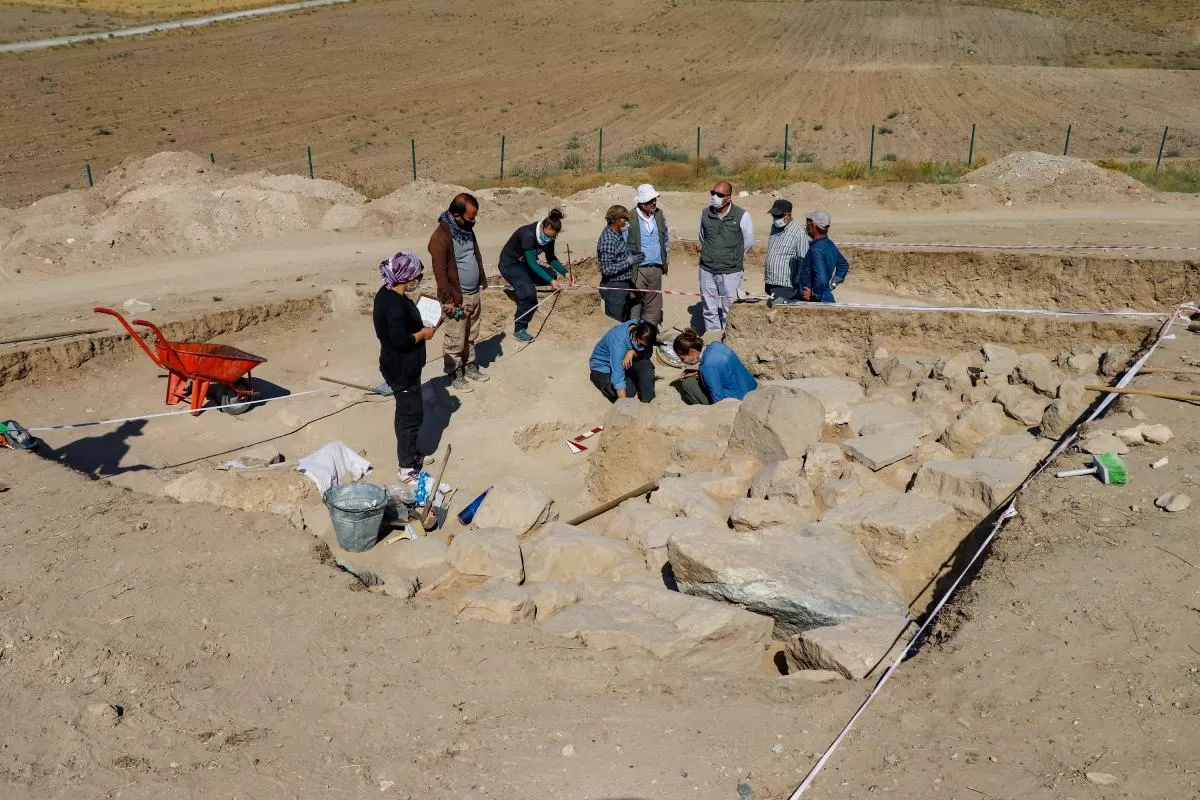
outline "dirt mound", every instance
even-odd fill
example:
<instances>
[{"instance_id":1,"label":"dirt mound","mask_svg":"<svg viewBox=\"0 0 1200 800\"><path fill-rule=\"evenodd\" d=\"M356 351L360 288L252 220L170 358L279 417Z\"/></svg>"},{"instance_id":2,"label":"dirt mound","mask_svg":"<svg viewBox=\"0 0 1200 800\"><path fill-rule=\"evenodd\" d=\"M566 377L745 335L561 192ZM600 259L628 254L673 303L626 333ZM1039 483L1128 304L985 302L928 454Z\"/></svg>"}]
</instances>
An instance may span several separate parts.
<instances>
[{"instance_id":1,"label":"dirt mound","mask_svg":"<svg viewBox=\"0 0 1200 800\"><path fill-rule=\"evenodd\" d=\"M65 269L107 268L127 260L210 253L307 230L354 230L364 233L416 232L433 226L436 215L462 187L422 180L369 204L360 193L335 181L263 173L231 174L192 153L167 152L140 159L127 159L103 177L93 189L62 192L0 217L0 259L6 264L0 278L10 278L21 272L30 275L50 275Z\"/></svg>"},{"instance_id":2,"label":"dirt mound","mask_svg":"<svg viewBox=\"0 0 1200 800\"><path fill-rule=\"evenodd\" d=\"M539 220L553 207L559 205L559 199L539 189L524 187L506 188L484 189L474 193L480 203L480 213L485 216L489 223L504 222L518 225Z\"/></svg>"},{"instance_id":3,"label":"dirt mound","mask_svg":"<svg viewBox=\"0 0 1200 800\"><path fill-rule=\"evenodd\" d=\"M634 205L635 188L621 184L605 184L604 186L582 191L562 200L563 208L569 219L573 217L603 217L608 208L614 205L622 205L631 210Z\"/></svg>"},{"instance_id":4,"label":"dirt mound","mask_svg":"<svg viewBox=\"0 0 1200 800\"><path fill-rule=\"evenodd\" d=\"M1077 200L1092 202L1116 201L1150 197L1153 193L1138 181L1121 173L1104 169L1084 160L1035 152L1017 152L972 172L962 178L963 183L984 185L1006 190L1011 195L1021 196L1031 201L1050 202Z\"/></svg>"}]
</instances>

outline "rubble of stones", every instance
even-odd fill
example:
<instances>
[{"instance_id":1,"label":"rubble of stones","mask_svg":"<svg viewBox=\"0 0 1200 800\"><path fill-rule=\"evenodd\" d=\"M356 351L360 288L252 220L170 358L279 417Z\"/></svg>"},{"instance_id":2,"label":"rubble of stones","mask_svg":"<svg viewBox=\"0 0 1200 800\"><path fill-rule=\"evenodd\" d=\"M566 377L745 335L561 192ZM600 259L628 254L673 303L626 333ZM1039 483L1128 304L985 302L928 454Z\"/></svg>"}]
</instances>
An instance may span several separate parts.
<instances>
[{"instance_id":1,"label":"rubble of stones","mask_svg":"<svg viewBox=\"0 0 1200 800\"><path fill-rule=\"evenodd\" d=\"M892 355L880 349L869 361L869 378L807 378L766 382L740 402L729 400L707 407L674 408L623 400L613 406L588 461L587 488L595 498L613 497L655 479L659 487L579 527L559 523L552 497L516 477L499 480L476 516L474 529L457 534L449 546L431 537L389 545L393 569L377 575L383 591L407 597L458 574L479 582L458 604L458 618L533 625L597 649L648 652L692 669L761 672L774 641L782 644L790 676L806 679L862 678L894 650L909 629L909 604L969 530L1012 493L1094 398L1083 387L1124 370L1129 354L1124 347L1067 350L1053 358L986 343L978 349L947 356ZM1098 453L1172 438L1165 426L1143 425L1128 430L1088 430L1081 446Z\"/></svg>"}]
</instances>

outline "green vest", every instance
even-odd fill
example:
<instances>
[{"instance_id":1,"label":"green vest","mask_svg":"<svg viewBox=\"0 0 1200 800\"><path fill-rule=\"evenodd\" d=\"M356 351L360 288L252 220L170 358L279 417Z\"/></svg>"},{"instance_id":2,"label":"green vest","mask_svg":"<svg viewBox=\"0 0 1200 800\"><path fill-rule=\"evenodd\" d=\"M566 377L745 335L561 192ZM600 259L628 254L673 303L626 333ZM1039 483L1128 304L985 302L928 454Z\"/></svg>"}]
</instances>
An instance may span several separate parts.
<instances>
[{"instance_id":1,"label":"green vest","mask_svg":"<svg viewBox=\"0 0 1200 800\"><path fill-rule=\"evenodd\" d=\"M669 251L668 231L663 212L657 208L653 217L656 225L662 256L662 262L661 267L664 275L668 273ZM638 219L639 212L635 206L631 214L628 241L629 252L636 254L641 252L640 227Z\"/></svg>"},{"instance_id":2,"label":"green vest","mask_svg":"<svg viewBox=\"0 0 1200 800\"><path fill-rule=\"evenodd\" d=\"M701 227L702 239L699 263L700 268L712 274L728 274L744 270L744 237L740 227L741 220L745 213L744 209L732 204L723 219L710 207L703 212Z\"/></svg>"}]
</instances>

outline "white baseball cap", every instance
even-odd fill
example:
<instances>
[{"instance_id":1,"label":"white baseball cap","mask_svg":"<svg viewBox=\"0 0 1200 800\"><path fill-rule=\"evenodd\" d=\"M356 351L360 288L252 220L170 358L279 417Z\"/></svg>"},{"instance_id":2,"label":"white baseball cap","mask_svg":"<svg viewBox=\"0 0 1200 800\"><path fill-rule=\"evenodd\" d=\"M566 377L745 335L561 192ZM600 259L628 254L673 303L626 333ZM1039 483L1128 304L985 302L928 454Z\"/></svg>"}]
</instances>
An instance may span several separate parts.
<instances>
[{"instance_id":1,"label":"white baseball cap","mask_svg":"<svg viewBox=\"0 0 1200 800\"><path fill-rule=\"evenodd\" d=\"M828 212L824 210L816 210L806 214L805 218L813 222L816 227L822 230L828 229L831 224L831 218Z\"/></svg>"},{"instance_id":2,"label":"white baseball cap","mask_svg":"<svg viewBox=\"0 0 1200 800\"><path fill-rule=\"evenodd\" d=\"M637 204L641 204L646 203L656 198L660 195L650 183L645 183L638 186L636 190L636 195L635 199Z\"/></svg>"}]
</instances>

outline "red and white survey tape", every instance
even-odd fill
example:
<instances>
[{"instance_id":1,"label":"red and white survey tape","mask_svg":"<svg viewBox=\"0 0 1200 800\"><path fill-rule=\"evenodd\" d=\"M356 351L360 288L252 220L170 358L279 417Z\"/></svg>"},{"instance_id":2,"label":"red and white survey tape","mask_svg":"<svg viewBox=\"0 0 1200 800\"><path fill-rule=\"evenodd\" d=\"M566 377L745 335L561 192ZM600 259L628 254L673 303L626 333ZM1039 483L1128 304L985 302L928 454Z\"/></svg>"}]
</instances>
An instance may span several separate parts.
<instances>
[{"instance_id":1,"label":"red and white survey tape","mask_svg":"<svg viewBox=\"0 0 1200 800\"><path fill-rule=\"evenodd\" d=\"M584 452L588 449L579 443L595 435L603 430L603 426L597 426L574 437L566 440L566 443L570 451L575 454Z\"/></svg>"},{"instance_id":2,"label":"red and white survey tape","mask_svg":"<svg viewBox=\"0 0 1200 800\"><path fill-rule=\"evenodd\" d=\"M1079 425L1070 435L1062 439L1045 459L1025 479L1014 491L998 514L991 530L967 563L962 567L947 590L940 597L908 645L902 647L870 692L806 775L802 782L790 796L788 800L799 800L812 785L818 775L844 741L853 726L878 696L910 651L912 642L919 642L975 564L987 550L1007 520L1017 516L1016 500L1032 481L1077 440ZM1153 343L1116 384L1116 388L1125 388L1145 365L1163 341L1175 337L1169 332L1176 320L1185 320L1198 309L1194 303L1182 303L1159 330ZM1120 396L1109 392L1085 421L1089 423L1097 419Z\"/></svg>"},{"instance_id":3,"label":"red and white survey tape","mask_svg":"<svg viewBox=\"0 0 1200 800\"><path fill-rule=\"evenodd\" d=\"M1200 251L1200 246L1142 245L1135 244L1131 245L1041 244L1008 244L996 245L969 243L904 243L882 242L841 242L842 247L864 249L934 249L1007 250L1052 250L1056 251L1077 250L1100 251Z\"/></svg>"}]
</instances>

